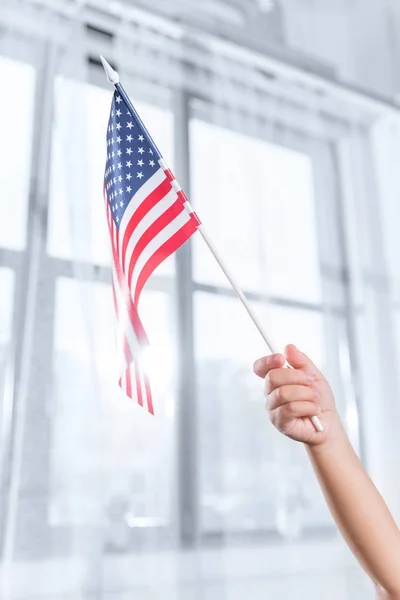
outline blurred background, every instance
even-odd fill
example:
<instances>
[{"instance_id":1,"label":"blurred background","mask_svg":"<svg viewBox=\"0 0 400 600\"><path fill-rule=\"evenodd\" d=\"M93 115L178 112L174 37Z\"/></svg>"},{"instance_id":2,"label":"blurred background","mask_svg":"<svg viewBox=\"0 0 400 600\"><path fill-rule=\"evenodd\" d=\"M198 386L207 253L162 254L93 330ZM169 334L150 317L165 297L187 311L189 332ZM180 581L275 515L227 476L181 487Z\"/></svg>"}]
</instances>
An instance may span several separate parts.
<instances>
[{"instance_id":1,"label":"blurred background","mask_svg":"<svg viewBox=\"0 0 400 600\"><path fill-rule=\"evenodd\" d=\"M262 383L252 375L252 361L268 351L201 240L195 238L159 268L146 287L140 309L153 347L152 377L156 416L151 416L119 392L115 362L109 244L102 195L106 129L112 93L99 62L100 52L118 69L127 91L278 348L292 341L309 353L331 381L351 441L398 519L400 515L400 209L400 5L390 0L0 0L0 575L2 600L147 600L336 599L373 598L373 589L338 535L302 448L273 431L264 410Z\"/></svg>"}]
</instances>

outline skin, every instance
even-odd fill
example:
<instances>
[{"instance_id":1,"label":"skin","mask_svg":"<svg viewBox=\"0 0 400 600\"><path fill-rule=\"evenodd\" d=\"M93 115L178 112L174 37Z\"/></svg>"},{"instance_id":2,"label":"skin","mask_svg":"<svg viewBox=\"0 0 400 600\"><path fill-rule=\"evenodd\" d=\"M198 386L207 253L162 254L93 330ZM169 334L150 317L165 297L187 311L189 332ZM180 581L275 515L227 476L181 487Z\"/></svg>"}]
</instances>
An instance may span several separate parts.
<instances>
[{"instance_id":1,"label":"skin","mask_svg":"<svg viewBox=\"0 0 400 600\"><path fill-rule=\"evenodd\" d=\"M278 354L258 359L254 365L254 373L265 380L266 407L273 425L282 433L293 440L304 443L307 452L331 512L344 538L361 565L374 582L379 600L400 600L400 532L386 504L361 464L348 439L336 409L334 397L328 382L310 359L292 344L285 348L285 356ZM308 417L318 415L324 427L324 432L317 432ZM292 369L285 368L286 360Z\"/></svg>"}]
</instances>

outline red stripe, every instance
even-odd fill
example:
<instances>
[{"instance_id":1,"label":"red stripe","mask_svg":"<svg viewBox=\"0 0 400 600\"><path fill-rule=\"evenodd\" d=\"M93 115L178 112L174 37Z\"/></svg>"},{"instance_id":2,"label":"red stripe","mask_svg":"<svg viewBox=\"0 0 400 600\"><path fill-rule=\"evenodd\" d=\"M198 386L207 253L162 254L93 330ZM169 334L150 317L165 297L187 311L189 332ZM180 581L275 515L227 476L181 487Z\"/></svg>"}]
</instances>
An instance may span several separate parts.
<instances>
[{"instance_id":1,"label":"red stripe","mask_svg":"<svg viewBox=\"0 0 400 600\"><path fill-rule=\"evenodd\" d=\"M166 175L168 180L171 182L176 179L175 178L175 177L170 169L166 169L168 170L164 170L164 171Z\"/></svg>"},{"instance_id":2,"label":"red stripe","mask_svg":"<svg viewBox=\"0 0 400 600\"><path fill-rule=\"evenodd\" d=\"M117 258L119 255L119 233L114 221L115 220L112 220L113 234L113 238L112 238L114 241L114 236L116 240L115 251ZM115 232L115 236L114 234Z\"/></svg>"},{"instance_id":3,"label":"red stripe","mask_svg":"<svg viewBox=\"0 0 400 600\"><path fill-rule=\"evenodd\" d=\"M148 378L145 373L144 377L147 400L148 411L152 414L154 415L154 411L152 399L152 395L150 385Z\"/></svg>"},{"instance_id":4,"label":"red stripe","mask_svg":"<svg viewBox=\"0 0 400 600\"><path fill-rule=\"evenodd\" d=\"M124 233L122 248L122 264L125 264L126 250L131 236L136 227L148 212L170 192L172 188L170 183L166 178L158 187L153 190L137 208L133 214Z\"/></svg>"},{"instance_id":5,"label":"red stripe","mask_svg":"<svg viewBox=\"0 0 400 600\"><path fill-rule=\"evenodd\" d=\"M130 370L130 366L128 366L128 368L126 370L126 392L128 397L132 398L131 376Z\"/></svg>"},{"instance_id":6,"label":"red stripe","mask_svg":"<svg viewBox=\"0 0 400 600\"><path fill-rule=\"evenodd\" d=\"M182 244L186 242L197 229L194 225L193 221L189 221L179 230L161 246L157 249L144 266L141 271L136 284L135 289L134 303L137 304L141 292L148 279L157 267L169 256L179 248Z\"/></svg>"},{"instance_id":7,"label":"red stripe","mask_svg":"<svg viewBox=\"0 0 400 600\"><path fill-rule=\"evenodd\" d=\"M135 369L136 390L137 395L137 399L140 406L143 406L143 401L141 385L140 376L140 372L138 364L136 362L134 363Z\"/></svg>"},{"instance_id":8,"label":"red stripe","mask_svg":"<svg viewBox=\"0 0 400 600\"><path fill-rule=\"evenodd\" d=\"M187 196L186 195L183 191L184 190L180 190L181 191L177 192L178 194L178 196L182 202L183 203L187 202L188 200Z\"/></svg>"},{"instance_id":9,"label":"red stripe","mask_svg":"<svg viewBox=\"0 0 400 600\"><path fill-rule=\"evenodd\" d=\"M197 227L202 224L199 218L196 213L197 212L194 212L190 213L190 218L192 219L196 226ZM182 190L178 192L178 196L180 200L181 200L183 204L189 201L185 193Z\"/></svg>"},{"instance_id":10,"label":"red stripe","mask_svg":"<svg viewBox=\"0 0 400 600\"><path fill-rule=\"evenodd\" d=\"M150 242L182 212L184 209L179 200L176 200L168 209L153 222L140 238L135 246L132 254L130 260L127 279L130 287L131 284L133 270L142 252Z\"/></svg>"}]
</instances>

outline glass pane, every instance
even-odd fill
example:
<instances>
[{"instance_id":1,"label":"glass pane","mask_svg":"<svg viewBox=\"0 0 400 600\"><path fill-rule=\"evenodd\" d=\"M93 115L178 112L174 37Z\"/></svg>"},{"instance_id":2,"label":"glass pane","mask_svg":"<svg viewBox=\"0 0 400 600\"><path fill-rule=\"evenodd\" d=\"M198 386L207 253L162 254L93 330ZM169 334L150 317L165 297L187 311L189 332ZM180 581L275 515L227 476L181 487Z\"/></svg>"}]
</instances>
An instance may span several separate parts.
<instances>
[{"instance_id":1,"label":"glass pane","mask_svg":"<svg viewBox=\"0 0 400 600\"><path fill-rule=\"evenodd\" d=\"M20 250L24 248L26 243L26 226L31 167L31 157L34 111L35 73L32 66L0 56L0 80L7 83L7 88L0 96L0 125L2 142L0 146L0 246Z\"/></svg>"},{"instance_id":2,"label":"glass pane","mask_svg":"<svg viewBox=\"0 0 400 600\"><path fill-rule=\"evenodd\" d=\"M106 131L111 103L111 91L88 84L59 77L56 82L55 95L55 122L53 134L53 143L51 173L48 251L51 255L63 258L81 260L106 265L110 265L110 245L107 231L103 195L103 181L106 157ZM150 131L166 156L173 156L173 115L170 111L140 102L134 103ZM170 258L158 268L158 273L168 275L174 272L174 257Z\"/></svg>"},{"instance_id":3,"label":"glass pane","mask_svg":"<svg viewBox=\"0 0 400 600\"><path fill-rule=\"evenodd\" d=\"M195 297L195 328L200 438L200 497L202 529L208 531L279 530L288 535L295 535L304 527L330 523L327 509L301 445L291 444L273 429L264 410L263 385L252 373L252 362L267 352L260 336L236 299L198 292ZM267 312L273 335L279 332L281 348L287 341L293 341L310 353L320 363L324 362L324 344L321 315L313 313L271 306ZM262 319L264 310L260 305L254 305Z\"/></svg>"},{"instance_id":4,"label":"glass pane","mask_svg":"<svg viewBox=\"0 0 400 600\"><path fill-rule=\"evenodd\" d=\"M12 326L14 299L14 274L11 269L0 267L0 371L0 467L7 437L9 433L9 428L11 419L12 403L12 382L7 383L6 370L9 346L12 336ZM1 476L0 478L0 488L1 486Z\"/></svg>"},{"instance_id":5,"label":"glass pane","mask_svg":"<svg viewBox=\"0 0 400 600\"><path fill-rule=\"evenodd\" d=\"M62 278L57 281L53 373L54 388L52 401L54 406L51 449L51 521L53 525L99 525L106 527L106 546L111 550L127 550L134 541L136 528L172 524L172 494L174 475L174 411L175 401L173 385L174 341L171 331L171 308L169 298L161 292L145 292L140 312L158 361L157 381L151 378L156 416L149 415L133 401L125 397L117 386L118 377L115 356L112 292L109 285L84 283Z\"/></svg>"},{"instance_id":6,"label":"glass pane","mask_svg":"<svg viewBox=\"0 0 400 600\"><path fill-rule=\"evenodd\" d=\"M2 347L8 343L11 338L12 322L13 304L14 274L11 269L0 267L0 291L1 289L0 298L0 344Z\"/></svg>"},{"instance_id":7,"label":"glass pane","mask_svg":"<svg viewBox=\"0 0 400 600\"><path fill-rule=\"evenodd\" d=\"M197 212L244 289L267 291L272 295L315 302L320 301L321 293L315 216L312 163L307 155L193 119L190 126L191 141L192 196ZM226 280L201 239L197 238L194 245L194 273L197 281L215 284L226 285Z\"/></svg>"}]
</instances>

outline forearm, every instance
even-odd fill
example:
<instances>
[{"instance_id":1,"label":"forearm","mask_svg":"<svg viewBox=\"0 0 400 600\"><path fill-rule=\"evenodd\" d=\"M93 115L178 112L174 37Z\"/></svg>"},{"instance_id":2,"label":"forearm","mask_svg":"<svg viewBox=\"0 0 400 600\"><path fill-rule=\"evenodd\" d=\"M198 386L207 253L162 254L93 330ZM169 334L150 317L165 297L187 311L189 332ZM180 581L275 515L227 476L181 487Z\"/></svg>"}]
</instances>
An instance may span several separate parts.
<instances>
[{"instance_id":1,"label":"forearm","mask_svg":"<svg viewBox=\"0 0 400 600\"><path fill-rule=\"evenodd\" d=\"M400 532L384 501L362 466L349 441L338 418L332 433L325 444L307 447L307 451L333 516L347 543L361 564L373 580L390 593L390 598L400 598Z\"/></svg>"}]
</instances>

